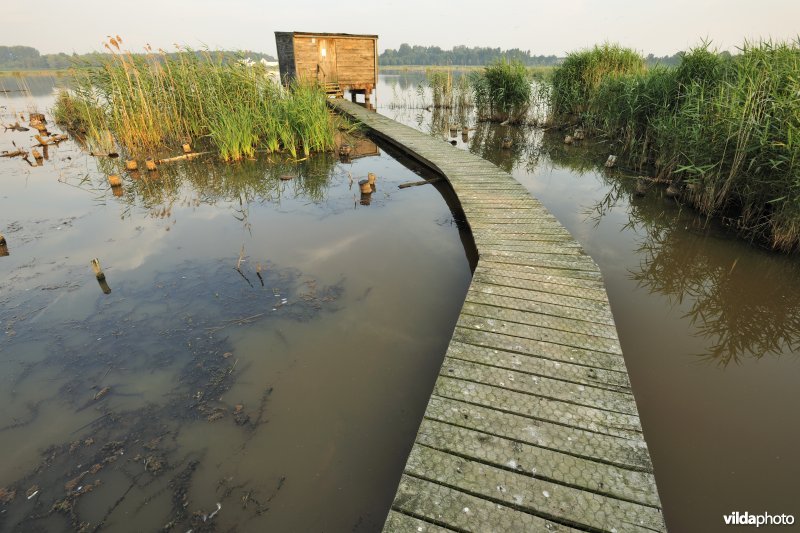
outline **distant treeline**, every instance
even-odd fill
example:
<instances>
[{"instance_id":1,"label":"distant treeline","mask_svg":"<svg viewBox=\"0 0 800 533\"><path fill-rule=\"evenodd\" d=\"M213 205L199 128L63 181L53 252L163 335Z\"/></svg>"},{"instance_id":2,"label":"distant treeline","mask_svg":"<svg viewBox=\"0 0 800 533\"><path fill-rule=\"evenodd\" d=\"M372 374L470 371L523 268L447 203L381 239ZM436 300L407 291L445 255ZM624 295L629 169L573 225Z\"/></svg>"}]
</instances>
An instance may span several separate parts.
<instances>
[{"instance_id":1,"label":"distant treeline","mask_svg":"<svg viewBox=\"0 0 800 533\"><path fill-rule=\"evenodd\" d=\"M421 46L404 43L397 49L386 49L379 57L380 64L384 66L405 65L424 65L481 66L488 65L497 60L504 58L510 61L517 61L527 66L554 66L560 64L564 58L553 55L532 55L530 51L517 49L503 50L499 48L457 46L450 50L444 50L436 46ZM645 57L645 61L648 66L659 64L665 66L676 66L680 64L681 58L681 52L672 55L656 56L651 53ZM731 56L726 51L721 54Z\"/></svg>"},{"instance_id":2,"label":"distant treeline","mask_svg":"<svg viewBox=\"0 0 800 533\"><path fill-rule=\"evenodd\" d=\"M41 54L36 48L25 46L0 46L0 70L31 70L68 69L76 63L95 65L100 65L107 54L96 52L84 54L68 54L64 53L52 54ZM244 52L220 51L224 54L234 57L242 54L255 61L262 59L269 61L275 61L274 56L255 52Z\"/></svg>"},{"instance_id":3,"label":"distant treeline","mask_svg":"<svg viewBox=\"0 0 800 533\"><path fill-rule=\"evenodd\" d=\"M528 66L545 66L556 65L561 61L557 56L531 55L530 51L517 49L503 50L499 48L457 46L450 50L444 50L437 46L422 46L403 43L397 50L388 49L379 55L379 63L384 66L401 65L439 65L472 66L487 65L499 59L504 58L511 61L518 61Z\"/></svg>"}]
</instances>

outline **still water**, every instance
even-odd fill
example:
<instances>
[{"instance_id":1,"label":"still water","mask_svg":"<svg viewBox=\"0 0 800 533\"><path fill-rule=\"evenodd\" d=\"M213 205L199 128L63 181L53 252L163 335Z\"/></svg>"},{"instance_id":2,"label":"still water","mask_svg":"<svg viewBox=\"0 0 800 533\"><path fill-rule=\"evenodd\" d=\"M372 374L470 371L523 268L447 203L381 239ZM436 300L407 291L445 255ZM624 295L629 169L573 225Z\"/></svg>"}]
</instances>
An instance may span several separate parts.
<instances>
[{"instance_id":1,"label":"still water","mask_svg":"<svg viewBox=\"0 0 800 533\"><path fill-rule=\"evenodd\" d=\"M89 157L71 140L49 149L41 166L31 166L19 158L0 159L0 231L6 238L8 254L0 257L0 531L376 531L382 525L470 280L469 235L459 229L447 190L421 186L399 191L397 185L425 173L365 139L360 156L346 163L324 154L297 163L266 159L223 165L208 159L161 166L157 174L126 174L119 159ZM0 93L0 122L7 125L52 105L55 79L26 79L26 91ZM8 130L0 134L0 151L33 146L32 133ZM356 183L370 172L378 175L376 189L365 206ZM105 271L107 288L96 281L88 262L97 257ZM110 172L123 175L123 188L113 192L105 179ZM0 78L6 89L14 87L12 79Z\"/></svg>"},{"instance_id":2,"label":"still water","mask_svg":"<svg viewBox=\"0 0 800 533\"><path fill-rule=\"evenodd\" d=\"M800 266L797 256L777 255L740 240L718 222L707 220L663 195L663 190L653 186L643 198L634 195L636 174L606 171L602 166L610 152L604 145L565 146L559 133L545 134L541 129L505 127L476 122L470 113L426 111L428 94L424 89L424 74L385 74L378 89L378 110L385 115L444 139L448 123L466 124L476 128L464 139L460 134L454 138L460 148L474 152L510 172L564 224L599 265L603 273L647 441L651 453L668 529L677 532L724 532L723 516L735 512L800 515L800 418L797 413L800 400ZM504 137L514 140L510 150L500 148Z\"/></svg>"}]
</instances>

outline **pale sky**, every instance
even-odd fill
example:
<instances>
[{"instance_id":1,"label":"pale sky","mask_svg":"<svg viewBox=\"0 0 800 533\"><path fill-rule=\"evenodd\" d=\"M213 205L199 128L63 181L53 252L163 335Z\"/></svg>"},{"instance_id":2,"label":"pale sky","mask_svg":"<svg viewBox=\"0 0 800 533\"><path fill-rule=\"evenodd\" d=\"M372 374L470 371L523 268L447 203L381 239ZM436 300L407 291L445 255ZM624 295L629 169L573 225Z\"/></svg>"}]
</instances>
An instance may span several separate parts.
<instances>
[{"instance_id":1,"label":"pale sky","mask_svg":"<svg viewBox=\"0 0 800 533\"><path fill-rule=\"evenodd\" d=\"M29 45L43 53L100 51L106 35L119 34L131 51L141 51L145 43L170 50L175 42L193 47L240 49L275 54L274 30L379 34L379 50L398 47L403 42L447 48L460 44L529 50L534 54L557 55L605 41L616 42L647 54L666 55L696 45L704 38L711 39L718 48L732 50L746 39L768 38L794 41L800 33L800 0L582 0L550 1L464 0L416 0L377 2L344 2L297 0L274 2L251 0L146 0L128 1L70 0L62 2L3 2L0 45Z\"/></svg>"}]
</instances>

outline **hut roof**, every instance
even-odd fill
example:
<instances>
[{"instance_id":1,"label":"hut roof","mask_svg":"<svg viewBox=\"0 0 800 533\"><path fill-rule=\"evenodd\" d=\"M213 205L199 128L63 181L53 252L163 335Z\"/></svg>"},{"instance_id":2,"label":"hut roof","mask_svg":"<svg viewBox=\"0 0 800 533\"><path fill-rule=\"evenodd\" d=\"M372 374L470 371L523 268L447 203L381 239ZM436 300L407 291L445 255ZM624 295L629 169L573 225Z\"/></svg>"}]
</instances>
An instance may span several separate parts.
<instances>
[{"instance_id":1,"label":"hut roof","mask_svg":"<svg viewBox=\"0 0 800 533\"><path fill-rule=\"evenodd\" d=\"M379 35L363 34L333 33L327 32L314 32L294 31L286 32L276 31L275 34L290 34L298 36L317 36L332 37L355 38L372 38L377 39Z\"/></svg>"}]
</instances>

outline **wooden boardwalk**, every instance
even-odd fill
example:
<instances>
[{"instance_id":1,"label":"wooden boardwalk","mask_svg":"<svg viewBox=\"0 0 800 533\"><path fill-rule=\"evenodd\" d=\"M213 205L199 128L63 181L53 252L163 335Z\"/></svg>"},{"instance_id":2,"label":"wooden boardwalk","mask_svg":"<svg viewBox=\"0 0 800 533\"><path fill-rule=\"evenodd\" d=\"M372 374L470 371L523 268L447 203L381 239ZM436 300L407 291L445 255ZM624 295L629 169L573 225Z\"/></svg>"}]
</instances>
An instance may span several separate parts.
<instances>
[{"instance_id":1,"label":"wooden boardwalk","mask_svg":"<svg viewBox=\"0 0 800 533\"><path fill-rule=\"evenodd\" d=\"M554 532L559 531L666 531L651 464L601 274L595 263L557 220L510 175L481 158L342 99L330 105L366 125L378 135L445 176L457 194L478 248L479 262L385 525L384 531Z\"/></svg>"}]
</instances>

